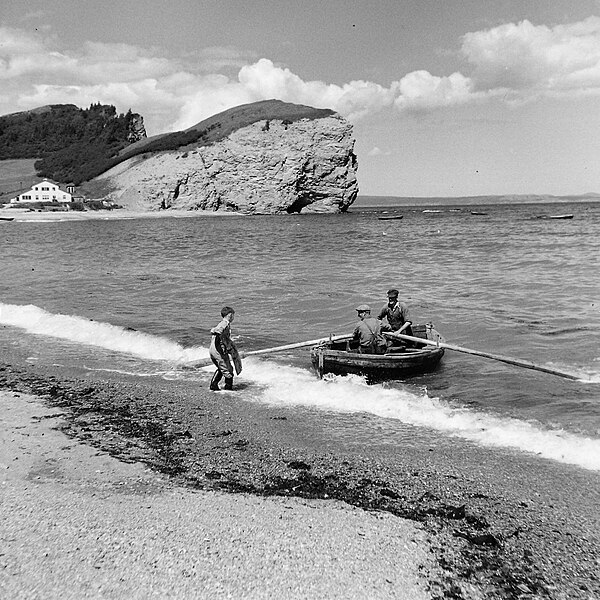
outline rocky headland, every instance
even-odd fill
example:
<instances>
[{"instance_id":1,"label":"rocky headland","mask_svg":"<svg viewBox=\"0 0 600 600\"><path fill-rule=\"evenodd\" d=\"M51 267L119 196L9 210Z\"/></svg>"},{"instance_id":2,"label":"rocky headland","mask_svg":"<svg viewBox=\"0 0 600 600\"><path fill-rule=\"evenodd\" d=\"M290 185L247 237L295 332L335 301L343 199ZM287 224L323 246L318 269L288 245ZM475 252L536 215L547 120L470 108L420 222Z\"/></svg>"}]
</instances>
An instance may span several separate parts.
<instances>
[{"instance_id":1,"label":"rocky headland","mask_svg":"<svg viewBox=\"0 0 600 600\"><path fill-rule=\"evenodd\" d=\"M124 160L89 183L85 189L89 195L104 198L132 211L190 210L239 212L249 214L275 214L317 212L345 212L358 195L357 165L351 124L334 112L270 100L241 106L216 115L183 132L150 138L125 149Z\"/></svg>"}]
</instances>

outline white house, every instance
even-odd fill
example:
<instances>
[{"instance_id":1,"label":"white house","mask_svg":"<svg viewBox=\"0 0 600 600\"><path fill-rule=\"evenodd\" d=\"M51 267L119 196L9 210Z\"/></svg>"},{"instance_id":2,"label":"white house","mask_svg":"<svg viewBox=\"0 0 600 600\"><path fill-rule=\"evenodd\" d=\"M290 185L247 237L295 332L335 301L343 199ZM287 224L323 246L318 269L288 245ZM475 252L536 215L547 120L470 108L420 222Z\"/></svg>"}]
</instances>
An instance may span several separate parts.
<instances>
[{"instance_id":1,"label":"white house","mask_svg":"<svg viewBox=\"0 0 600 600\"><path fill-rule=\"evenodd\" d=\"M11 199L9 203L14 204L34 202L58 202L63 203L68 202L72 202L72 195L68 192L61 190L58 185L44 179L42 182L35 185L29 190L22 193L15 198Z\"/></svg>"}]
</instances>

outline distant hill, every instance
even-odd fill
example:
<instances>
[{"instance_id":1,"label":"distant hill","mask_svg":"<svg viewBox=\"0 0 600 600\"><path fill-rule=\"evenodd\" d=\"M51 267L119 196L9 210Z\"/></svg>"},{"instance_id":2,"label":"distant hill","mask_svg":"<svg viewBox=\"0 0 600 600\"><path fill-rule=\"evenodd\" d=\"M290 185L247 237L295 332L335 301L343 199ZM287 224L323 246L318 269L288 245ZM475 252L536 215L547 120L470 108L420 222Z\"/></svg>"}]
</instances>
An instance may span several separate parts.
<instances>
[{"instance_id":1,"label":"distant hill","mask_svg":"<svg viewBox=\"0 0 600 600\"><path fill-rule=\"evenodd\" d=\"M28 111L10 114L0 117L0 160L36 159L35 168L38 176L52 179L58 182L78 184L97 174L98 166L105 164L127 146L146 137L142 116L129 111L125 114L117 114L115 106L93 104L87 109L81 109L73 105L51 105Z\"/></svg>"},{"instance_id":2,"label":"distant hill","mask_svg":"<svg viewBox=\"0 0 600 600\"><path fill-rule=\"evenodd\" d=\"M600 200L600 194L594 193L586 193L586 194L562 196L525 194L521 195L497 195L442 197L417 197L383 196L359 195L353 206L355 208L387 208L395 206L481 206L501 204L530 204L553 203L582 202L594 202Z\"/></svg>"}]
</instances>

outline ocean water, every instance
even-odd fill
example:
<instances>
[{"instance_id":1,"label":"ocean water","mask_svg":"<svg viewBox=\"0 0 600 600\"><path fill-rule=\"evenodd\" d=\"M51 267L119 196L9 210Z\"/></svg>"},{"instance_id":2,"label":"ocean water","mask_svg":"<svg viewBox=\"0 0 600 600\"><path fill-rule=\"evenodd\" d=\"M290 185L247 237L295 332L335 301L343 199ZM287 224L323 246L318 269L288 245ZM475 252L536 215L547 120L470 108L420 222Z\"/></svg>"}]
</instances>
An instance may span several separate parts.
<instances>
[{"instance_id":1,"label":"ocean water","mask_svg":"<svg viewBox=\"0 0 600 600\"><path fill-rule=\"evenodd\" d=\"M586 469L600 469L600 203L471 206L456 204L402 206L389 199L384 207L362 204L344 215L238 216L48 222L6 222L0 225L0 343L19 351L29 363L55 365L57 369L138 378L159 377L168 381L193 380L206 387L213 369L188 369L186 364L208 356L209 329L219 321L223 304L237 309L232 331L241 350L252 350L352 332L356 318L355 305L366 302L376 311L385 304L387 288L398 287L415 323L432 322L450 344L517 358L576 375L576 381L448 350L436 372L408 379L370 386L357 376L318 379L310 368L309 348L245 359L240 400L295 410L321 411L332 425L332 434L351 443L354 435L363 435L376 444L400 443L399 431L424 432L447 445L457 440L536 456ZM537 217L573 213L573 220L550 220ZM403 215L403 220L379 220L384 215Z\"/></svg>"}]
</instances>

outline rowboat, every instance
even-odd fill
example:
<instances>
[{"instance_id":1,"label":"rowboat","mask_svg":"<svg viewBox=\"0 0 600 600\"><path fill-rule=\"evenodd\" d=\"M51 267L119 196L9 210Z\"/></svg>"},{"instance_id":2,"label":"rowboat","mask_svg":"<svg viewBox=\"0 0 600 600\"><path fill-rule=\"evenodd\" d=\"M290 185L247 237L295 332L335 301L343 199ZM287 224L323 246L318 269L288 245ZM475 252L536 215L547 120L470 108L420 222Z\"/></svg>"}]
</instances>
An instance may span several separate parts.
<instances>
[{"instance_id":1,"label":"rowboat","mask_svg":"<svg viewBox=\"0 0 600 600\"><path fill-rule=\"evenodd\" d=\"M536 218L543 219L573 219L574 215L572 214L559 214L555 215L541 215Z\"/></svg>"},{"instance_id":2,"label":"rowboat","mask_svg":"<svg viewBox=\"0 0 600 600\"><path fill-rule=\"evenodd\" d=\"M398 220L403 219L403 215L391 215L389 216L382 216L378 217L378 220Z\"/></svg>"},{"instance_id":3,"label":"rowboat","mask_svg":"<svg viewBox=\"0 0 600 600\"><path fill-rule=\"evenodd\" d=\"M396 346L389 347L385 354L358 354L355 343L348 341L327 340L315 346L311 349L311 359L313 366L320 377L328 373L338 375L357 374L366 377L368 382L374 382L388 379L400 379L406 376L416 375L430 371L436 368L444 353L444 348L432 345ZM443 342L443 338L434 328L432 324L412 326L413 336L436 342Z\"/></svg>"}]
</instances>

